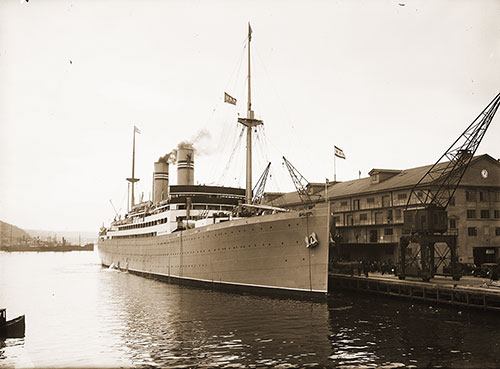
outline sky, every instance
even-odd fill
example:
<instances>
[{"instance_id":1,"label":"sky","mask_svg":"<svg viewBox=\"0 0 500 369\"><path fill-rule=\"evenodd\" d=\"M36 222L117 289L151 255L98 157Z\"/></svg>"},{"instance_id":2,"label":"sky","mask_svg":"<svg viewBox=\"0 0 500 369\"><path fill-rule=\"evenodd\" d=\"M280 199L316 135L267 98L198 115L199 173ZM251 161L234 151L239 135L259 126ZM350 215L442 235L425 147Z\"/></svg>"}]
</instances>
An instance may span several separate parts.
<instances>
[{"instance_id":1,"label":"sky","mask_svg":"<svg viewBox=\"0 0 500 369\"><path fill-rule=\"evenodd\" d=\"M294 191L293 183L281 160L284 155L310 183L334 178L333 145L343 149L347 159L335 159L337 181L344 181L366 176L372 168L405 169L434 163L500 91L500 0L465 1L381 1L283 1L37 0L4 0L0 2L0 219L26 229L94 231L114 218L115 210L123 214L127 207L127 177L131 176L133 126L142 132L136 135L136 176L140 178L135 192L149 200L154 162L183 141L195 142L195 183L244 186L244 140L238 141L241 130L236 118L246 115L247 29L251 22L252 104L256 117L264 122L254 136L254 184L268 162L272 162L267 191ZM477 152L500 158L500 116L495 117ZM224 91L237 99L237 105L223 104ZM170 182L176 184L176 166L170 165Z\"/></svg>"}]
</instances>

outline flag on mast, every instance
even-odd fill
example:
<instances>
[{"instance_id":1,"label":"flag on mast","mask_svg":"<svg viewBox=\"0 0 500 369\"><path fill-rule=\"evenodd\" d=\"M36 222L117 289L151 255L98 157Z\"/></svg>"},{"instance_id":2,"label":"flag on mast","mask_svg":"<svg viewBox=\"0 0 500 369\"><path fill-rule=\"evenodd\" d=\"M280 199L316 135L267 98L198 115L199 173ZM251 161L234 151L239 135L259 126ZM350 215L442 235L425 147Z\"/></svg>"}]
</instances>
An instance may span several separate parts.
<instances>
[{"instance_id":1,"label":"flag on mast","mask_svg":"<svg viewBox=\"0 0 500 369\"><path fill-rule=\"evenodd\" d=\"M342 149L341 149L336 146L334 146L335 157L336 156L340 158L345 159L346 159L345 155Z\"/></svg>"},{"instance_id":2,"label":"flag on mast","mask_svg":"<svg viewBox=\"0 0 500 369\"><path fill-rule=\"evenodd\" d=\"M224 93L224 102L227 103L231 104L236 105L237 100L238 99L234 98L225 92Z\"/></svg>"},{"instance_id":3,"label":"flag on mast","mask_svg":"<svg viewBox=\"0 0 500 369\"><path fill-rule=\"evenodd\" d=\"M139 128L134 125L134 132L135 132L140 134L141 132Z\"/></svg>"}]
</instances>

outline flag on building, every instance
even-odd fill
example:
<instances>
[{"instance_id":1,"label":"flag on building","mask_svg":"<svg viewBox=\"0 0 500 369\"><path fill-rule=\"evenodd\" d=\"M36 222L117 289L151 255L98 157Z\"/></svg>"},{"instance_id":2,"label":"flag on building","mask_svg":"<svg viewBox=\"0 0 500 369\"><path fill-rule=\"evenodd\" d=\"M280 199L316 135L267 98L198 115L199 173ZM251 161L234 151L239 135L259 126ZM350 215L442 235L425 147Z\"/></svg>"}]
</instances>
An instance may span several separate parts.
<instances>
[{"instance_id":1,"label":"flag on building","mask_svg":"<svg viewBox=\"0 0 500 369\"><path fill-rule=\"evenodd\" d=\"M234 98L225 92L224 93L224 102L227 103L231 104L236 105L237 99Z\"/></svg>"},{"instance_id":2,"label":"flag on building","mask_svg":"<svg viewBox=\"0 0 500 369\"><path fill-rule=\"evenodd\" d=\"M140 135L141 132L139 128L137 128L134 124L134 132L139 133Z\"/></svg>"},{"instance_id":3,"label":"flag on building","mask_svg":"<svg viewBox=\"0 0 500 369\"><path fill-rule=\"evenodd\" d=\"M340 157L338 158L346 159L345 155L342 149L338 148L339 147L334 146L335 156Z\"/></svg>"}]
</instances>

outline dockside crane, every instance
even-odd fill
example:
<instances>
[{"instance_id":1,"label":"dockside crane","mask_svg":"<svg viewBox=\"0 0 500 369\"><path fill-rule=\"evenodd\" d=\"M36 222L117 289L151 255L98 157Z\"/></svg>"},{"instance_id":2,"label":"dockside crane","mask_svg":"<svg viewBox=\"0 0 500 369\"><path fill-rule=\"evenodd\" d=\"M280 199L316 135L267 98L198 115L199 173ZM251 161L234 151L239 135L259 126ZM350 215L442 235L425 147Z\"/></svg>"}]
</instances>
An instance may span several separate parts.
<instances>
[{"instance_id":1,"label":"dockside crane","mask_svg":"<svg viewBox=\"0 0 500 369\"><path fill-rule=\"evenodd\" d=\"M269 162L264 171L258 180L252 192L253 192L252 204L254 205L258 205L261 203L264 193L265 187L269 173L271 164L271 162Z\"/></svg>"},{"instance_id":2,"label":"dockside crane","mask_svg":"<svg viewBox=\"0 0 500 369\"><path fill-rule=\"evenodd\" d=\"M442 265L450 268L453 279L458 281L461 275L458 264L457 249L457 234L447 234L448 226L447 208L459 184L494 116L500 104L500 92L474 120L449 148L413 187L408 198L404 211L403 235L400 239L399 248L399 267L397 273L401 280L418 270L418 274L425 282L433 277L437 268ZM411 255L406 252L410 243L418 244L417 251ZM435 247L436 243L446 243L447 247L446 251L440 251ZM436 265L436 253L439 259Z\"/></svg>"},{"instance_id":3,"label":"dockside crane","mask_svg":"<svg viewBox=\"0 0 500 369\"><path fill-rule=\"evenodd\" d=\"M311 206L313 202L307 190L307 187L309 183L295 167L283 156L284 162L289 172L298 194L301 201L305 206Z\"/></svg>"}]
</instances>

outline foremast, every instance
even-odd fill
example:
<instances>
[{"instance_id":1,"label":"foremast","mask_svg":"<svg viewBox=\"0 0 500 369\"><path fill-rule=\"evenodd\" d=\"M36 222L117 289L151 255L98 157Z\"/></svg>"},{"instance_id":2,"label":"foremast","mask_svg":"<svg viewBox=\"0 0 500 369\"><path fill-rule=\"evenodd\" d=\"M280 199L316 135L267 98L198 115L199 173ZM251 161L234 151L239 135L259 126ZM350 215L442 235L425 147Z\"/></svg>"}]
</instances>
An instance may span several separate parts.
<instances>
[{"instance_id":1,"label":"foremast","mask_svg":"<svg viewBox=\"0 0 500 369\"><path fill-rule=\"evenodd\" d=\"M125 179L130 183L131 183L131 204L129 211L133 208L135 204L135 200L134 191L135 183L139 181L139 178L135 178L135 135L136 133L140 133L140 131L134 124L133 137L133 143L132 164L132 176L133 177Z\"/></svg>"},{"instance_id":2,"label":"foremast","mask_svg":"<svg viewBox=\"0 0 500 369\"><path fill-rule=\"evenodd\" d=\"M252 204L252 128L264 123L260 120L254 119L254 112L251 106L251 61L250 57L251 53L250 47L252 31L251 27L249 22L248 27L248 93L247 114L247 118L238 118L238 122L247 127L246 162L246 183L245 200L247 204Z\"/></svg>"}]
</instances>

